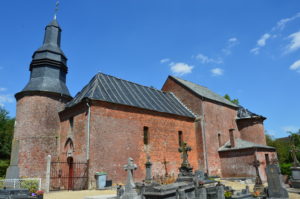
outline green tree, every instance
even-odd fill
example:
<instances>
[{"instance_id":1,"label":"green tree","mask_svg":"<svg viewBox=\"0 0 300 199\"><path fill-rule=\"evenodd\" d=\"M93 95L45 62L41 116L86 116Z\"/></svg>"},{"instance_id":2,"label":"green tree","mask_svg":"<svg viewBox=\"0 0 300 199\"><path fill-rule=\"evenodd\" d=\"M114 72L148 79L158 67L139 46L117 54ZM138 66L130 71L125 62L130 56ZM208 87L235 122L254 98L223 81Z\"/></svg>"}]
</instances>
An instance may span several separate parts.
<instances>
[{"instance_id":1,"label":"green tree","mask_svg":"<svg viewBox=\"0 0 300 199\"><path fill-rule=\"evenodd\" d=\"M237 105L239 105L239 100L237 99L231 99L231 98L227 93L226 95L225 93L224 98Z\"/></svg>"},{"instance_id":2,"label":"green tree","mask_svg":"<svg viewBox=\"0 0 300 199\"><path fill-rule=\"evenodd\" d=\"M15 119L8 116L8 112L2 107L0 105L0 177L4 176L6 171L6 169L9 165L10 154L11 150L12 139L13 137L14 123Z\"/></svg>"}]
</instances>

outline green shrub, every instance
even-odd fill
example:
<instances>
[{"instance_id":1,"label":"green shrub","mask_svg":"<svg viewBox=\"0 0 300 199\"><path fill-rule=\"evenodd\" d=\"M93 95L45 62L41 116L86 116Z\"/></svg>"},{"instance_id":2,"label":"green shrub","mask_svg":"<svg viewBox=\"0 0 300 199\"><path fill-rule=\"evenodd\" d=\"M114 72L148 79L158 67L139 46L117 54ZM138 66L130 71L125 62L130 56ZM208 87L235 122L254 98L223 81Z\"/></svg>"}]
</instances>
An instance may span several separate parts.
<instances>
[{"instance_id":1,"label":"green shrub","mask_svg":"<svg viewBox=\"0 0 300 199\"><path fill-rule=\"evenodd\" d=\"M0 178L3 177L5 177L6 171L9 165L9 160L0 160Z\"/></svg>"},{"instance_id":2,"label":"green shrub","mask_svg":"<svg viewBox=\"0 0 300 199\"><path fill-rule=\"evenodd\" d=\"M291 163L282 163L281 165L280 163L281 172L284 176L285 175L291 176L291 169L290 169L292 165Z\"/></svg>"},{"instance_id":3,"label":"green shrub","mask_svg":"<svg viewBox=\"0 0 300 199\"><path fill-rule=\"evenodd\" d=\"M23 180L25 181L21 181L20 186L21 184L21 188L28 189L30 193L34 193L38 190L39 182L38 180Z\"/></svg>"}]
</instances>

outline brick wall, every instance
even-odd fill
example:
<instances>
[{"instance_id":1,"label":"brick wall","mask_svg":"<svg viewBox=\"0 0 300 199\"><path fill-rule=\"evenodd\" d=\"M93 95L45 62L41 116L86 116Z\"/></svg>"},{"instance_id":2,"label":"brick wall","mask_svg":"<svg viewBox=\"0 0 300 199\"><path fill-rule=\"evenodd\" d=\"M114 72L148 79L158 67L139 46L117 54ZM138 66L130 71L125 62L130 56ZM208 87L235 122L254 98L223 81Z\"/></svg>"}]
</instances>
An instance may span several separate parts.
<instances>
[{"instance_id":1,"label":"brick wall","mask_svg":"<svg viewBox=\"0 0 300 199\"><path fill-rule=\"evenodd\" d=\"M259 144L266 145L266 141L264 132L263 119L261 118L250 118L248 119L241 119L237 120L237 122L238 128L241 134L241 139Z\"/></svg>"},{"instance_id":2,"label":"brick wall","mask_svg":"<svg viewBox=\"0 0 300 199\"><path fill-rule=\"evenodd\" d=\"M196 131L198 151L199 156L200 164L203 170L205 170L205 148L206 146L207 156L208 171L210 175L221 175L221 170L220 160L218 152L218 148L224 144L229 140L229 129L234 128L236 129L235 133L235 137L240 137L235 120L237 114L236 109L213 101L202 98L187 89L170 78L168 78L163 87L162 90L166 91L170 91L174 93L186 106L199 116L199 121L196 125ZM218 143L220 138L220 144Z\"/></svg>"},{"instance_id":3,"label":"brick wall","mask_svg":"<svg viewBox=\"0 0 300 199\"><path fill-rule=\"evenodd\" d=\"M46 96L46 95L37 96L25 96L17 100L17 106L16 121L14 133L14 139L19 141L19 160L18 164L20 169L20 177L24 176L29 177L36 177L45 178L46 168L46 158L49 154L53 157L57 157L57 150L60 125L60 121L58 113L64 107L64 103L59 98Z\"/></svg>"},{"instance_id":4,"label":"brick wall","mask_svg":"<svg viewBox=\"0 0 300 199\"><path fill-rule=\"evenodd\" d=\"M138 168L134 175L135 179L140 181L145 178L145 169L146 155L148 152L151 157L153 175L164 175L166 171L162 161L167 160L167 173L177 175L181 162L180 154L178 151L179 144L178 137L178 131L183 131L183 140L189 144L193 149L189 156L190 163L196 170L198 167L197 154L196 149L194 123L194 119L174 116L167 114L144 110L132 107L102 102L93 102L91 107L90 130L90 165L89 174L90 180L94 185L94 174L98 171L104 171L108 173L108 178L113 180L113 183L125 182L127 175L123 168L127 161L128 157L132 157ZM75 155L74 160L76 160L77 156L82 157L86 155L85 147L81 146L86 138L87 129L82 127L87 125L87 112L82 112L78 111L78 115L74 116L74 135ZM64 143L69 126L68 121L64 120L62 126L62 131L61 144ZM149 144L144 146L143 133L144 126L149 127ZM68 114L64 111L61 115L66 118ZM79 109L79 106L72 108Z\"/></svg>"}]
</instances>

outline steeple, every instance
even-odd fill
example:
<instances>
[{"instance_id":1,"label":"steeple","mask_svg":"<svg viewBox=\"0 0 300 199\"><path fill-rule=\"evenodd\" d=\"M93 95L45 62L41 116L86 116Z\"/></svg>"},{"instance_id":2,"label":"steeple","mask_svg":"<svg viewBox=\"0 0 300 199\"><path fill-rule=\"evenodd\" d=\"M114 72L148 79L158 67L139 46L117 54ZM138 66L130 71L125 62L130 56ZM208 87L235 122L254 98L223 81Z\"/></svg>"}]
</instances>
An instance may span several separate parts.
<instances>
[{"instance_id":1,"label":"steeple","mask_svg":"<svg viewBox=\"0 0 300 199\"><path fill-rule=\"evenodd\" d=\"M71 98L67 87L66 86L66 75L68 71L67 63L67 59L60 47L61 39L61 29L55 16L52 21L46 26L45 31L44 40L42 46L36 50L33 54L31 63L29 69L31 71L30 80L23 90L19 93L16 94L16 97L25 92L27 93L35 91L42 92L47 92L54 93Z\"/></svg>"}]
</instances>

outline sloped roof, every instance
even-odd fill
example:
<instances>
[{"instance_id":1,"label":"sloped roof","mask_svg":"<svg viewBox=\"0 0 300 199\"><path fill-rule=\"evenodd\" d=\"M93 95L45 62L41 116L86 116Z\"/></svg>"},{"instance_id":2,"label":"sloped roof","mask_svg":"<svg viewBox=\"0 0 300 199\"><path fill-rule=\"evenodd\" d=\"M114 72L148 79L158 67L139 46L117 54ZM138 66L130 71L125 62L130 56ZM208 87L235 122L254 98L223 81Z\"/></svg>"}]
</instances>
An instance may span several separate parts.
<instances>
[{"instance_id":1,"label":"sloped roof","mask_svg":"<svg viewBox=\"0 0 300 199\"><path fill-rule=\"evenodd\" d=\"M251 148L259 148L272 149L276 150L274 149L276 148L268 146L254 143L252 142L246 141L239 138L236 138L235 141L235 147L231 147L230 141L226 142L222 147L220 147L218 151L226 151L235 150Z\"/></svg>"},{"instance_id":2,"label":"sloped roof","mask_svg":"<svg viewBox=\"0 0 300 199\"><path fill-rule=\"evenodd\" d=\"M195 115L177 99L173 93L169 92L165 92L152 88L144 86L131 82L108 75L101 73L97 73L91 80L74 98L74 99L67 104L66 107L70 107L80 102L85 98L126 105L155 111L173 114L193 118L195 118Z\"/></svg>"},{"instance_id":3,"label":"sloped roof","mask_svg":"<svg viewBox=\"0 0 300 199\"><path fill-rule=\"evenodd\" d=\"M237 113L237 119L241 119L254 118L258 118L267 119L264 116L256 114L241 106L240 105Z\"/></svg>"},{"instance_id":4,"label":"sloped roof","mask_svg":"<svg viewBox=\"0 0 300 199\"><path fill-rule=\"evenodd\" d=\"M236 107L239 107L235 104L229 101L223 97L213 92L207 88L199 85L192 82L181 79L177 77L171 76L169 76L177 82L184 86L196 94L200 96L217 102L228 105L232 107L238 108Z\"/></svg>"}]
</instances>

